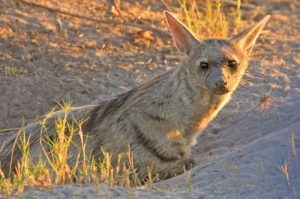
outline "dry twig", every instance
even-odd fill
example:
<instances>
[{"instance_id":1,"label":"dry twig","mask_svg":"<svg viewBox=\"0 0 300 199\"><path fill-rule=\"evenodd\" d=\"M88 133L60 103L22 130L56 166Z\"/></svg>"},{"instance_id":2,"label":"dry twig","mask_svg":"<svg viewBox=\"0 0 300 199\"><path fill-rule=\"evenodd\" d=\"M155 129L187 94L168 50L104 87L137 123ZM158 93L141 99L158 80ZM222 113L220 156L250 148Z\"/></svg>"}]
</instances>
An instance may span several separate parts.
<instances>
[{"instance_id":1,"label":"dry twig","mask_svg":"<svg viewBox=\"0 0 300 199\"><path fill-rule=\"evenodd\" d=\"M76 14L74 13L67 12L63 10L57 9L59 8L54 8L43 5L37 3L24 0L20 0L18 1L28 5L37 7L49 10L49 11L62 14L67 15L78 18L84 19L89 21L93 21L98 23L115 24L128 26L137 27L137 28L150 30L159 34L163 36L167 36L170 37L170 35L164 31L155 27L154 27L149 24L145 24L147 23L140 20L138 20L144 24L138 24L129 22L125 22L109 19L97 19L90 17L85 16Z\"/></svg>"}]
</instances>

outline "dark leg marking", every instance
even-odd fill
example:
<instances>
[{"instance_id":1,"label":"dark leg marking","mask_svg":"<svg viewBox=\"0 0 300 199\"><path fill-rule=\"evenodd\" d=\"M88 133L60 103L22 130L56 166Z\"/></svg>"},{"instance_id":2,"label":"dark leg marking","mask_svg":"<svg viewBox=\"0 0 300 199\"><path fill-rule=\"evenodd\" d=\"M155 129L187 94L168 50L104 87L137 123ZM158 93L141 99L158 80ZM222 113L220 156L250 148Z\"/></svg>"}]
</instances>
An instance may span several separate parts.
<instances>
[{"instance_id":1,"label":"dark leg marking","mask_svg":"<svg viewBox=\"0 0 300 199\"><path fill-rule=\"evenodd\" d=\"M145 136L138 126L136 124L132 124L132 126L134 129L135 130L137 139L139 144L144 147L155 156L162 162L171 162L176 161L179 159L176 157L168 157L160 153L160 152L155 146L155 142L145 137Z\"/></svg>"}]
</instances>

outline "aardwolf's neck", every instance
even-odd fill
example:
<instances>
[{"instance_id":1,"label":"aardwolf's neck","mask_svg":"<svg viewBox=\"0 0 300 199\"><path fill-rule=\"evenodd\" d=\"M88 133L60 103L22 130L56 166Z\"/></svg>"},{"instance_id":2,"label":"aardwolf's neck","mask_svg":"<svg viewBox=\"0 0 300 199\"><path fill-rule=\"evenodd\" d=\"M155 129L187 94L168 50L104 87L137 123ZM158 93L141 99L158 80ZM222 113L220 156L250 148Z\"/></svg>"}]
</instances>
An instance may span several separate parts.
<instances>
[{"instance_id":1,"label":"aardwolf's neck","mask_svg":"<svg viewBox=\"0 0 300 199\"><path fill-rule=\"evenodd\" d=\"M147 106L145 106L143 111L149 112L162 118L166 118L173 123L175 127L185 132L190 131L194 132L199 131L206 127L207 125L216 115L227 102L230 98L231 93L224 95L215 95L203 86L189 72L183 65L151 81L140 87L140 89L149 91Z\"/></svg>"}]
</instances>

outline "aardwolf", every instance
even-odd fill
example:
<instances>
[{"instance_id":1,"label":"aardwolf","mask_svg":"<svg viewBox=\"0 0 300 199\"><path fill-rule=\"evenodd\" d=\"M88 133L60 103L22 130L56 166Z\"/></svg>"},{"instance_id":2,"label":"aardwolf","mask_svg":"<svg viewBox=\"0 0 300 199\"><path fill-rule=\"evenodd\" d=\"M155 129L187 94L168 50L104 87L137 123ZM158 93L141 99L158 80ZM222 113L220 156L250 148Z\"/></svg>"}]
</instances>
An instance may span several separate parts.
<instances>
[{"instance_id":1,"label":"aardwolf","mask_svg":"<svg viewBox=\"0 0 300 199\"><path fill-rule=\"evenodd\" d=\"M81 129L88 138L86 150L96 158L100 158L102 154L100 146L112 154L112 162L116 163L118 154L125 151L130 146L139 175L144 179L147 175L147 165L153 165L153 173L159 174L161 179L168 178L183 172L183 168L190 169L196 163L191 157L191 147L196 144L197 135L207 126L230 99L233 92L237 87L247 68L250 54L256 40L270 16L264 18L256 24L230 39L210 39L198 40L190 30L171 13L165 11L165 16L176 47L185 57L179 66L133 89L114 98L95 105L72 109L68 112L69 117L78 119L87 118ZM16 133L12 133L11 137L7 141L0 155L3 170L7 172L15 167L21 156L20 150L13 146L17 138ZM39 140L46 135L40 133L41 123L33 123L25 127L27 136L30 140L30 151L31 157L35 162L42 153L41 145ZM55 121L57 117L62 115L62 111L57 113L46 121L47 136L55 137ZM75 162L76 155L70 155L70 163ZM75 137L73 143L80 145L80 139ZM70 152L76 154L78 150L74 146Z\"/></svg>"}]
</instances>

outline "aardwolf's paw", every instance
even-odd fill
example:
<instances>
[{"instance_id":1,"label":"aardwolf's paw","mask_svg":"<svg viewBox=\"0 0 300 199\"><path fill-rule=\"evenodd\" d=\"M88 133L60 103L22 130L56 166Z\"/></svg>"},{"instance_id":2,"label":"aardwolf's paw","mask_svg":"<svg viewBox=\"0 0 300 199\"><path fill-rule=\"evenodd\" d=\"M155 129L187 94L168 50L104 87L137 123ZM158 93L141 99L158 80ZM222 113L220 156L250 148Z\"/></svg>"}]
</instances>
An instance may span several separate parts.
<instances>
[{"instance_id":1,"label":"aardwolf's paw","mask_svg":"<svg viewBox=\"0 0 300 199\"><path fill-rule=\"evenodd\" d=\"M171 166L164 170L165 171L160 172L160 176L159 174L161 180L173 177L181 174L184 173L185 170L189 170L195 166L196 164L195 160L191 158L186 158L188 159L184 159L178 162L170 167Z\"/></svg>"},{"instance_id":2,"label":"aardwolf's paw","mask_svg":"<svg viewBox=\"0 0 300 199\"><path fill-rule=\"evenodd\" d=\"M194 166L195 168L196 162L194 159L190 158L187 159L183 160L182 165L183 163L183 168L184 166L185 170L189 170L193 168Z\"/></svg>"}]
</instances>

